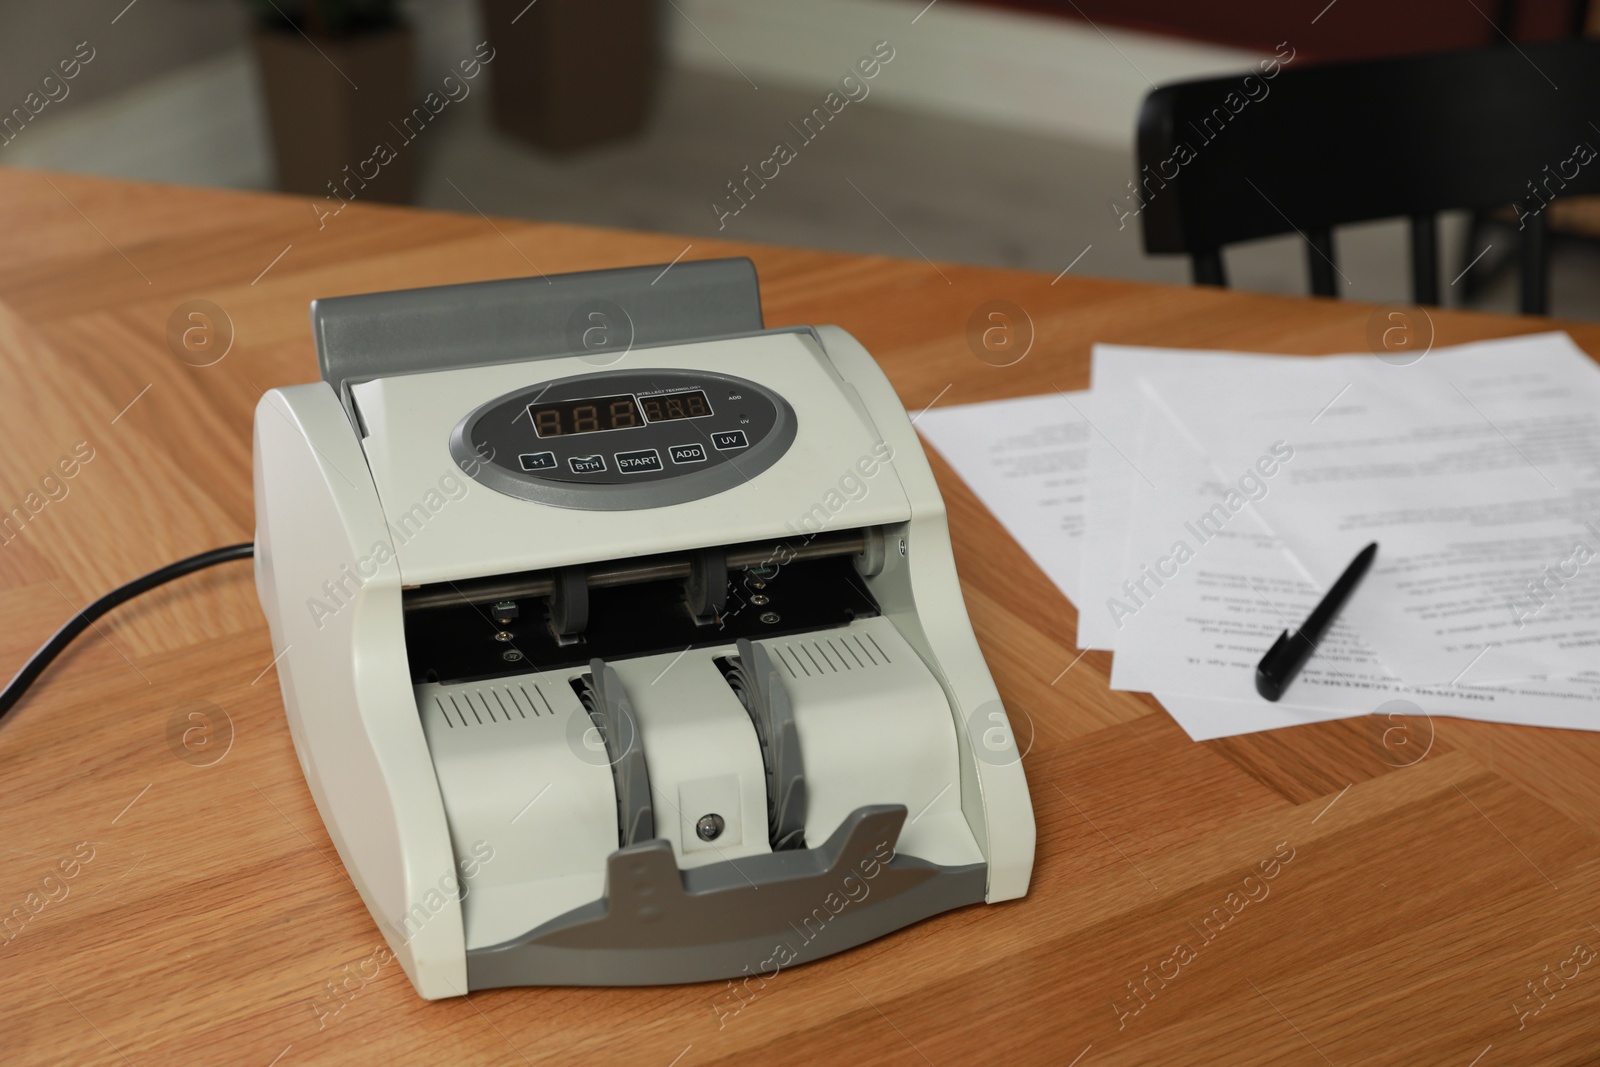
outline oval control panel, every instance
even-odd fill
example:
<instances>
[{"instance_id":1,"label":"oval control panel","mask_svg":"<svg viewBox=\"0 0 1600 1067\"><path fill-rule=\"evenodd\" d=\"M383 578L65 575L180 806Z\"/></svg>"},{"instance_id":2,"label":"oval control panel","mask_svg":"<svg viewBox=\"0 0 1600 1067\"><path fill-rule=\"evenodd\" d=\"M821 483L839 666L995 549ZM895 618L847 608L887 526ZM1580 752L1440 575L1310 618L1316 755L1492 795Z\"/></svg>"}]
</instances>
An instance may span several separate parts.
<instances>
[{"instance_id":1,"label":"oval control panel","mask_svg":"<svg viewBox=\"0 0 1600 1067\"><path fill-rule=\"evenodd\" d=\"M450 450L458 465L477 481L507 495L563 507L593 510L628 510L669 505L712 495L748 481L784 454L796 436L796 419L792 408L780 395L747 380L715 372L663 368L596 372L542 382L494 399L466 415L451 433Z\"/></svg>"}]
</instances>

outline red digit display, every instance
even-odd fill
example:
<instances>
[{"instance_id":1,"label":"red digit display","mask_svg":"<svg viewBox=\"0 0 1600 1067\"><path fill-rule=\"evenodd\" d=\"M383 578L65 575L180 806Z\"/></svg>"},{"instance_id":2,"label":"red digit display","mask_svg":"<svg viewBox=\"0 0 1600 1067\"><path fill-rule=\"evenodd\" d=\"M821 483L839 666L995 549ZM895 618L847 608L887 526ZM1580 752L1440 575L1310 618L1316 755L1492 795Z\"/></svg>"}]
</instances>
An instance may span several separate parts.
<instances>
[{"instance_id":1,"label":"red digit display","mask_svg":"<svg viewBox=\"0 0 1600 1067\"><path fill-rule=\"evenodd\" d=\"M634 396L625 394L612 396L586 398L532 405L528 409L537 435L542 438L644 426L645 418Z\"/></svg>"},{"instance_id":2,"label":"red digit display","mask_svg":"<svg viewBox=\"0 0 1600 1067\"><path fill-rule=\"evenodd\" d=\"M653 395L642 398L641 402L646 419L652 423L702 417L713 413L703 390L693 390L678 393Z\"/></svg>"}]
</instances>

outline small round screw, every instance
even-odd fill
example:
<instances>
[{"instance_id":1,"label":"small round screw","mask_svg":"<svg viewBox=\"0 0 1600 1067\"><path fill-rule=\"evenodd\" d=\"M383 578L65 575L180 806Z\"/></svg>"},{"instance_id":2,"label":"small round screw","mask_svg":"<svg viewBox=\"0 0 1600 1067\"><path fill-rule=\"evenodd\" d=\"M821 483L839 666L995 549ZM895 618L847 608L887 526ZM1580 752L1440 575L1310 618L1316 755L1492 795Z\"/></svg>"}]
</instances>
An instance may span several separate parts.
<instances>
[{"instance_id":1,"label":"small round screw","mask_svg":"<svg viewBox=\"0 0 1600 1067\"><path fill-rule=\"evenodd\" d=\"M768 611L763 613L758 617L762 623L770 625L775 624L780 621L780 617L776 612Z\"/></svg>"},{"instance_id":2,"label":"small round screw","mask_svg":"<svg viewBox=\"0 0 1600 1067\"><path fill-rule=\"evenodd\" d=\"M722 816L713 813L702 816L696 823L696 832L700 839L708 842L713 841L721 835L725 827L725 821Z\"/></svg>"},{"instance_id":3,"label":"small round screw","mask_svg":"<svg viewBox=\"0 0 1600 1067\"><path fill-rule=\"evenodd\" d=\"M757 606L763 606L770 603L770 599L767 595L758 593L751 596L751 603Z\"/></svg>"},{"instance_id":4,"label":"small round screw","mask_svg":"<svg viewBox=\"0 0 1600 1067\"><path fill-rule=\"evenodd\" d=\"M502 642L509 642L513 640L514 636L511 632L502 630L498 632L494 635L495 640Z\"/></svg>"},{"instance_id":5,"label":"small round screw","mask_svg":"<svg viewBox=\"0 0 1600 1067\"><path fill-rule=\"evenodd\" d=\"M515 662L519 661L523 658L523 654L519 651L515 649L508 649L501 654L504 661L511 662Z\"/></svg>"}]
</instances>

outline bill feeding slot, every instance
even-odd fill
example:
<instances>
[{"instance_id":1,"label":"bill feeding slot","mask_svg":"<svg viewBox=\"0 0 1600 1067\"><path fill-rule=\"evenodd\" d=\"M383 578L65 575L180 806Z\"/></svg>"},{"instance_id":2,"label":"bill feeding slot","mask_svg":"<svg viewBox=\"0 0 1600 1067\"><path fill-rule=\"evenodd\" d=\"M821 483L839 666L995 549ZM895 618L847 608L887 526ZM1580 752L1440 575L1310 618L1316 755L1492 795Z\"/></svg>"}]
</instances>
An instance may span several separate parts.
<instances>
[{"instance_id":1,"label":"bill feeding slot","mask_svg":"<svg viewBox=\"0 0 1600 1067\"><path fill-rule=\"evenodd\" d=\"M859 557L858 568L869 576L880 570L884 535L877 527L781 540L742 543L722 547L729 572L764 566L786 566L793 562L840 556ZM557 570L538 570L440 583L405 589L402 602L406 612L473 604L492 604L499 601L552 595ZM651 580L690 578L694 553L666 553L593 563L585 568L585 579L590 589L635 584Z\"/></svg>"},{"instance_id":2,"label":"bill feeding slot","mask_svg":"<svg viewBox=\"0 0 1600 1067\"><path fill-rule=\"evenodd\" d=\"M860 568L874 539L859 529L825 539L819 536L793 550L784 542L704 548L688 553L601 562L517 575L421 587L404 593L407 650L413 683L475 681L530 672L581 669L597 658L612 662L693 648L726 647L736 641L835 630L880 613Z\"/></svg>"}]
</instances>

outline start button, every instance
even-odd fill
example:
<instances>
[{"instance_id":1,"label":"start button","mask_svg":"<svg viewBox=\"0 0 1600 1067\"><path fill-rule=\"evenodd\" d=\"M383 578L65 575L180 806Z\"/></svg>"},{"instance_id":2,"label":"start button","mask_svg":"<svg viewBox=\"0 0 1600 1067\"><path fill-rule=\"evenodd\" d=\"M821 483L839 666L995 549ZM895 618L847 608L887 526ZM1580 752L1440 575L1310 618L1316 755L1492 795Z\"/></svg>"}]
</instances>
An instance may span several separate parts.
<instances>
[{"instance_id":1,"label":"start button","mask_svg":"<svg viewBox=\"0 0 1600 1067\"><path fill-rule=\"evenodd\" d=\"M658 450L654 449L638 450L637 451L619 452L614 455L618 471L622 473L639 473L662 470L663 466Z\"/></svg>"}]
</instances>

